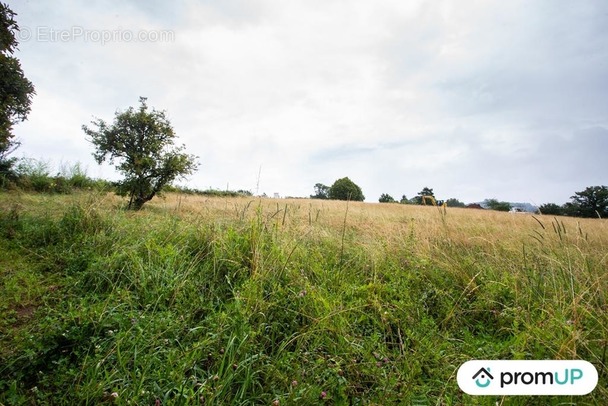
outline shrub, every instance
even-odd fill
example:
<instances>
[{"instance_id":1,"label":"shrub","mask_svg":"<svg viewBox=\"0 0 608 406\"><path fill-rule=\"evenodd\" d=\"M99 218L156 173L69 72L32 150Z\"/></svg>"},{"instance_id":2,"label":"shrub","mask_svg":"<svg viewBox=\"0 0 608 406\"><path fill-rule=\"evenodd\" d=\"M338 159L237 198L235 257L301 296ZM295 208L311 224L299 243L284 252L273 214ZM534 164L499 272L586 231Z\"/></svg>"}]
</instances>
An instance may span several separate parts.
<instances>
[{"instance_id":1,"label":"shrub","mask_svg":"<svg viewBox=\"0 0 608 406\"><path fill-rule=\"evenodd\" d=\"M336 180L330 188L329 193L329 198L336 200L343 200L364 201L365 198L360 187L353 182L347 177Z\"/></svg>"}]
</instances>

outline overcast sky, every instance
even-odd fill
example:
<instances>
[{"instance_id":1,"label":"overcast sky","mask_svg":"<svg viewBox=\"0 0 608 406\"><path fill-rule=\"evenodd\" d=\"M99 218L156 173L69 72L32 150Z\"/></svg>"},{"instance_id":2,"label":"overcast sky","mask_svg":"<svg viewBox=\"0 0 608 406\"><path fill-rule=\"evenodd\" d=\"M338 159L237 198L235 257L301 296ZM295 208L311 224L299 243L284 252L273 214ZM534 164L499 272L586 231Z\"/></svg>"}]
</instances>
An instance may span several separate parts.
<instances>
[{"instance_id":1,"label":"overcast sky","mask_svg":"<svg viewBox=\"0 0 608 406\"><path fill-rule=\"evenodd\" d=\"M80 127L96 117L112 122L115 112L138 104L139 96L147 96L149 106L166 111L180 140L191 154L200 156L200 169L185 182L195 188L228 188L285 196L309 196L316 182L331 185L336 179L347 176L362 188L368 202L377 201L381 193L412 198L425 186L432 188L439 199L454 197L469 203L489 198L515 202L562 203L587 186L608 184L608 1L537 0L455 1L288 0L80 1L7 0L22 30L18 56L25 74L34 84L37 92L28 120L14 128L23 145L15 155L46 159L53 164L81 162L92 177L115 177L111 167L99 167L92 158L93 149Z\"/></svg>"}]
</instances>

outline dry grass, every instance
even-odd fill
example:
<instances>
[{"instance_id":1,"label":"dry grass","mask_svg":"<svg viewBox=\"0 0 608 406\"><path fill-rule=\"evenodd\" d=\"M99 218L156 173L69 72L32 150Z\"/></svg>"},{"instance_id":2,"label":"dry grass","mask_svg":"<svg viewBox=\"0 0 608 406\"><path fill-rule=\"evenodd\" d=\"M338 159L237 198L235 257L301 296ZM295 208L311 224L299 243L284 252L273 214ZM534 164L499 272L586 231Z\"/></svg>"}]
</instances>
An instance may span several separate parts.
<instances>
[{"instance_id":1,"label":"dry grass","mask_svg":"<svg viewBox=\"0 0 608 406\"><path fill-rule=\"evenodd\" d=\"M352 202L302 199L232 198L208 197L188 195L169 194L160 199L156 199L148 204L147 211L172 213L187 217L198 218L211 221L254 218L260 211L270 221L286 226L304 229L309 226L323 227L339 231L344 225L362 237L371 241L398 238L413 232L421 244L420 248L431 249L438 239L469 246L499 246L520 250L522 244L528 244L538 239L540 235L550 232L558 235L557 226L564 238L571 242L603 249L608 242L608 220L590 219L509 213L487 210L452 208L443 209L429 206ZM117 199L110 199L113 205Z\"/></svg>"}]
</instances>

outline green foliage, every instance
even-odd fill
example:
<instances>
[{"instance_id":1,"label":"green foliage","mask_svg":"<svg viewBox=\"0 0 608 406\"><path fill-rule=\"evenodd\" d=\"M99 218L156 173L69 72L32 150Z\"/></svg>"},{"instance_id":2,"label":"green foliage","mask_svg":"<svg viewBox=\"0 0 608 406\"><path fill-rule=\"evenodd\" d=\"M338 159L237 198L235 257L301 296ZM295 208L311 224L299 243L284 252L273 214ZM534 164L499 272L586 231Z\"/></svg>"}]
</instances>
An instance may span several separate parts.
<instances>
[{"instance_id":1,"label":"green foliage","mask_svg":"<svg viewBox=\"0 0 608 406\"><path fill-rule=\"evenodd\" d=\"M25 120L30 111L32 98L35 93L33 84L24 76L19 60L12 55L18 44L15 34L20 31L18 25L14 18L16 14L5 3L0 3L0 176L7 174L13 162L6 157L19 146L19 142L15 141L12 132L12 125Z\"/></svg>"},{"instance_id":2,"label":"green foliage","mask_svg":"<svg viewBox=\"0 0 608 406\"><path fill-rule=\"evenodd\" d=\"M183 153L184 146L174 147L175 134L164 112L153 110L149 113L146 98L140 97L141 106L137 112L131 106L126 112L116 112L114 123L110 126L100 119L91 122L98 130L89 129L85 124L82 128L96 149L94 156L97 162L101 164L107 159L111 163L116 162L116 167L125 177L117 186L117 193L123 196L129 196L128 208L138 210L161 191L163 187L176 179L193 173L197 167L195 156Z\"/></svg>"},{"instance_id":3,"label":"green foliage","mask_svg":"<svg viewBox=\"0 0 608 406\"><path fill-rule=\"evenodd\" d=\"M365 198L360 187L353 182L347 177L336 180L329 190L329 194L328 195L330 199L341 200L364 201Z\"/></svg>"},{"instance_id":4,"label":"green foliage","mask_svg":"<svg viewBox=\"0 0 608 406\"><path fill-rule=\"evenodd\" d=\"M507 202L501 202L496 199L492 198L493 199L488 199L484 200L484 204L488 209L507 212L511 210L511 204Z\"/></svg>"},{"instance_id":5,"label":"green foliage","mask_svg":"<svg viewBox=\"0 0 608 406\"><path fill-rule=\"evenodd\" d=\"M572 201L571 205L565 207L568 214L582 217L595 218L599 217L604 218L608 217L608 187L604 186L590 186L583 191L577 192L571 197Z\"/></svg>"},{"instance_id":6,"label":"green foliage","mask_svg":"<svg viewBox=\"0 0 608 406\"><path fill-rule=\"evenodd\" d=\"M316 199L329 199L330 187L320 183L318 183L314 185L315 194L310 196L311 198Z\"/></svg>"},{"instance_id":7,"label":"green foliage","mask_svg":"<svg viewBox=\"0 0 608 406\"><path fill-rule=\"evenodd\" d=\"M252 192L248 190L230 190L210 189L202 190L181 186L166 185L163 189L163 192L169 192L182 193L190 195L208 196L223 197L237 197L241 196L245 197L249 197L254 196Z\"/></svg>"},{"instance_id":8,"label":"green foliage","mask_svg":"<svg viewBox=\"0 0 608 406\"><path fill-rule=\"evenodd\" d=\"M391 196L387 194L384 193L380 196L379 201L381 203L394 203L395 201L395 199Z\"/></svg>"},{"instance_id":9,"label":"green foliage","mask_svg":"<svg viewBox=\"0 0 608 406\"><path fill-rule=\"evenodd\" d=\"M425 203L423 201L424 197L431 197L435 200L435 196L432 188L424 187L418 194L418 195L413 198L412 201L414 204L418 204L421 205Z\"/></svg>"},{"instance_id":10,"label":"green foliage","mask_svg":"<svg viewBox=\"0 0 608 406\"><path fill-rule=\"evenodd\" d=\"M542 204L539 208L539 210L541 214L552 215L560 215L564 214L564 210L563 207L558 205L554 203L545 203L547 204Z\"/></svg>"},{"instance_id":11,"label":"green foliage","mask_svg":"<svg viewBox=\"0 0 608 406\"><path fill-rule=\"evenodd\" d=\"M31 191L43 193L51 193L68 194L78 189L105 191L109 190L113 187L108 181L90 178L82 167L80 163L76 163L71 166L67 165L62 165L59 172L54 176L51 175L52 169L51 164L47 161L28 158L23 158L15 161L16 165L11 169L11 175L4 178L0 177L0 189L18 189L24 191Z\"/></svg>"},{"instance_id":12,"label":"green foliage","mask_svg":"<svg viewBox=\"0 0 608 406\"><path fill-rule=\"evenodd\" d=\"M449 207L466 207L465 203L462 202L455 198L448 198L445 203Z\"/></svg>"},{"instance_id":13,"label":"green foliage","mask_svg":"<svg viewBox=\"0 0 608 406\"><path fill-rule=\"evenodd\" d=\"M412 204L412 201L408 199L406 195L402 195L402 197L399 202L401 204Z\"/></svg>"}]
</instances>

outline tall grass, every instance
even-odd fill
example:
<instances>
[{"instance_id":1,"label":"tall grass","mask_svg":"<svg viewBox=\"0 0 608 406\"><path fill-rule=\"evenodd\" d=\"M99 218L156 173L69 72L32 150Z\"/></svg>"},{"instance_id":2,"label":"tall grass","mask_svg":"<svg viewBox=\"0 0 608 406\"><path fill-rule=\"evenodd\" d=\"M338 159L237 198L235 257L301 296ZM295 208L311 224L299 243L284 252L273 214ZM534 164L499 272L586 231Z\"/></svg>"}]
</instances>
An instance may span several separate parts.
<instances>
[{"instance_id":1,"label":"tall grass","mask_svg":"<svg viewBox=\"0 0 608 406\"><path fill-rule=\"evenodd\" d=\"M149 204L141 213L119 211L120 199L104 194L53 196L0 194L0 271L2 278L0 309L9 316L0 323L0 404L94 404L106 401L121 404L410 404L558 404L566 402L607 403L606 350L608 334L606 256L608 233L606 220L582 220L459 209L442 212L433 207L316 201L170 195ZM456 368L469 359L586 359L600 371L600 382L593 393L581 398L471 397L457 389Z\"/></svg>"}]
</instances>

